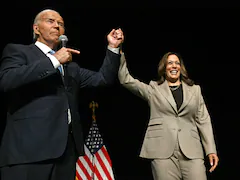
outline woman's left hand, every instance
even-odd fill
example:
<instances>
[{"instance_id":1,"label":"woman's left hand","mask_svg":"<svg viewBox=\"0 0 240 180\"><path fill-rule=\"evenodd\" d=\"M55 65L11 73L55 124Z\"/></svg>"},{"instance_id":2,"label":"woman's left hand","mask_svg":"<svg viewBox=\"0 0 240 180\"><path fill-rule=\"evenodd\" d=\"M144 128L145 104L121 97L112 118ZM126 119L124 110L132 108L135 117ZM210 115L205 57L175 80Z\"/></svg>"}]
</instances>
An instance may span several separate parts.
<instances>
[{"instance_id":1,"label":"woman's left hand","mask_svg":"<svg viewBox=\"0 0 240 180\"><path fill-rule=\"evenodd\" d=\"M218 164L219 160L218 156L216 154L212 153L213 154L209 154L208 156L211 167L209 171L212 172L214 171Z\"/></svg>"}]
</instances>

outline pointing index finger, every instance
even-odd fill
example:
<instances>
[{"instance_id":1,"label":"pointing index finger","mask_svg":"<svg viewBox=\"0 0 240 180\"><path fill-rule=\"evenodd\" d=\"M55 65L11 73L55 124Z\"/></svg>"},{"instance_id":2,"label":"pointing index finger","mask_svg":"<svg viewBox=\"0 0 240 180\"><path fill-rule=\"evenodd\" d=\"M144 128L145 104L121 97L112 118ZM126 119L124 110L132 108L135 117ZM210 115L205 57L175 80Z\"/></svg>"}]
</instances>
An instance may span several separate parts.
<instances>
[{"instance_id":1,"label":"pointing index finger","mask_svg":"<svg viewBox=\"0 0 240 180\"><path fill-rule=\"evenodd\" d=\"M78 54L80 54L80 51L78 50L73 49L69 48L67 48L67 51L71 53Z\"/></svg>"}]
</instances>

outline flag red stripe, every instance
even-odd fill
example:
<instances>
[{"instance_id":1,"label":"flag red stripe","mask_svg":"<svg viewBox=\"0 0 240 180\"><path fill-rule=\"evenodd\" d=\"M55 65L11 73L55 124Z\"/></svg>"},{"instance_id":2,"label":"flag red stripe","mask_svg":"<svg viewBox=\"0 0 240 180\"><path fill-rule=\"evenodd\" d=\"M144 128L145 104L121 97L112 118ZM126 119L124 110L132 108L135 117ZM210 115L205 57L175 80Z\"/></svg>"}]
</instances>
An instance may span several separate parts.
<instances>
[{"instance_id":1,"label":"flag red stripe","mask_svg":"<svg viewBox=\"0 0 240 180\"><path fill-rule=\"evenodd\" d=\"M91 161L90 160L91 157L90 157L86 155L85 154L84 158L91 170L92 172L93 170L93 165Z\"/></svg>"},{"instance_id":2,"label":"flag red stripe","mask_svg":"<svg viewBox=\"0 0 240 180\"><path fill-rule=\"evenodd\" d=\"M77 180L83 180L79 174L77 170L76 173Z\"/></svg>"},{"instance_id":3,"label":"flag red stripe","mask_svg":"<svg viewBox=\"0 0 240 180\"><path fill-rule=\"evenodd\" d=\"M112 179L110 174L109 173L109 172L106 167L104 163L99 154L99 151L101 151L102 147L95 155L104 172L108 179L109 180L111 180Z\"/></svg>"},{"instance_id":4,"label":"flag red stripe","mask_svg":"<svg viewBox=\"0 0 240 180\"><path fill-rule=\"evenodd\" d=\"M96 167L96 165L94 171L94 172L98 179L99 180L103 180L103 178Z\"/></svg>"},{"instance_id":5,"label":"flag red stripe","mask_svg":"<svg viewBox=\"0 0 240 180\"><path fill-rule=\"evenodd\" d=\"M111 167L112 167L112 163L109 155L107 151L105 146L103 146L102 151L108 162Z\"/></svg>"},{"instance_id":6,"label":"flag red stripe","mask_svg":"<svg viewBox=\"0 0 240 180\"><path fill-rule=\"evenodd\" d=\"M79 161L79 158L77 162L80 168L83 172L87 178L89 180L91 180L91 176L89 174L87 170L80 160ZM80 178L80 175L79 176Z\"/></svg>"}]
</instances>

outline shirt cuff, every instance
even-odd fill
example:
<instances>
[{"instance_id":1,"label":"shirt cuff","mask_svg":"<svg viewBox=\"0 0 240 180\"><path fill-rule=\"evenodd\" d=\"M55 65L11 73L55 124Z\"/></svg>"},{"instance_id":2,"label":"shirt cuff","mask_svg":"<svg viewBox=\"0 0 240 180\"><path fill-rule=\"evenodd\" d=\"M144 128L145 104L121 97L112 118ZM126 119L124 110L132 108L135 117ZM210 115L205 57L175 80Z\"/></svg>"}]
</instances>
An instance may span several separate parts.
<instances>
[{"instance_id":1,"label":"shirt cuff","mask_svg":"<svg viewBox=\"0 0 240 180\"><path fill-rule=\"evenodd\" d=\"M116 48L110 47L108 44L108 49L114 53L119 54L119 52L120 48Z\"/></svg>"},{"instance_id":2,"label":"shirt cuff","mask_svg":"<svg viewBox=\"0 0 240 180\"><path fill-rule=\"evenodd\" d=\"M50 59L55 69L56 69L61 65L59 61L52 55L48 53L49 54L46 54Z\"/></svg>"}]
</instances>

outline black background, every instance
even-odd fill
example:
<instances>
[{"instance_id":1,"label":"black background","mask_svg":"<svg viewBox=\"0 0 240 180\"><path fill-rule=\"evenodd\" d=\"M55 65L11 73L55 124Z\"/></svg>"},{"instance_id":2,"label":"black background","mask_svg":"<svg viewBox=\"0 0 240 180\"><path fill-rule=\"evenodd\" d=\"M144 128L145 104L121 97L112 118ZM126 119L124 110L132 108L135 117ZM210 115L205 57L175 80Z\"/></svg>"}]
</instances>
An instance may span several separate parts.
<instances>
[{"instance_id":1,"label":"black background","mask_svg":"<svg viewBox=\"0 0 240 180\"><path fill-rule=\"evenodd\" d=\"M37 2L11 1L1 6L1 39L0 50L9 42L28 44L32 42L32 23L36 14L44 8L52 8L58 11L64 17L66 28L66 34L69 40L68 46L81 50L81 55L74 55L74 60L84 67L94 70L98 70L104 57L107 43L106 36L112 28L121 27L125 34L125 41L123 46L128 63L129 70L133 76L147 83L152 79L157 78L157 65L162 55L169 51L179 52L183 57L187 69L190 76L196 83L201 85L205 101L211 115L220 161L218 167L213 174L208 174L211 180L239 180L238 170L239 116L239 31L240 8L229 2L224 4L216 3L208 4L177 1L170 1L166 2L158 1L82 1L70 0L66 1L45 1ZM116 180L152 180L149 162L138 157L149 115L148 104L125 89L117 81L112 87L95 89L82 89L80 95L80 109L84 126L84 132L86 136L91 122L91 110L88 105L92 101L96 101L99 106L96 111L98 125L111 158ZM4 93L1 93L1 133L4 127L5 114Z\"/></svg>"}]
</instances>

